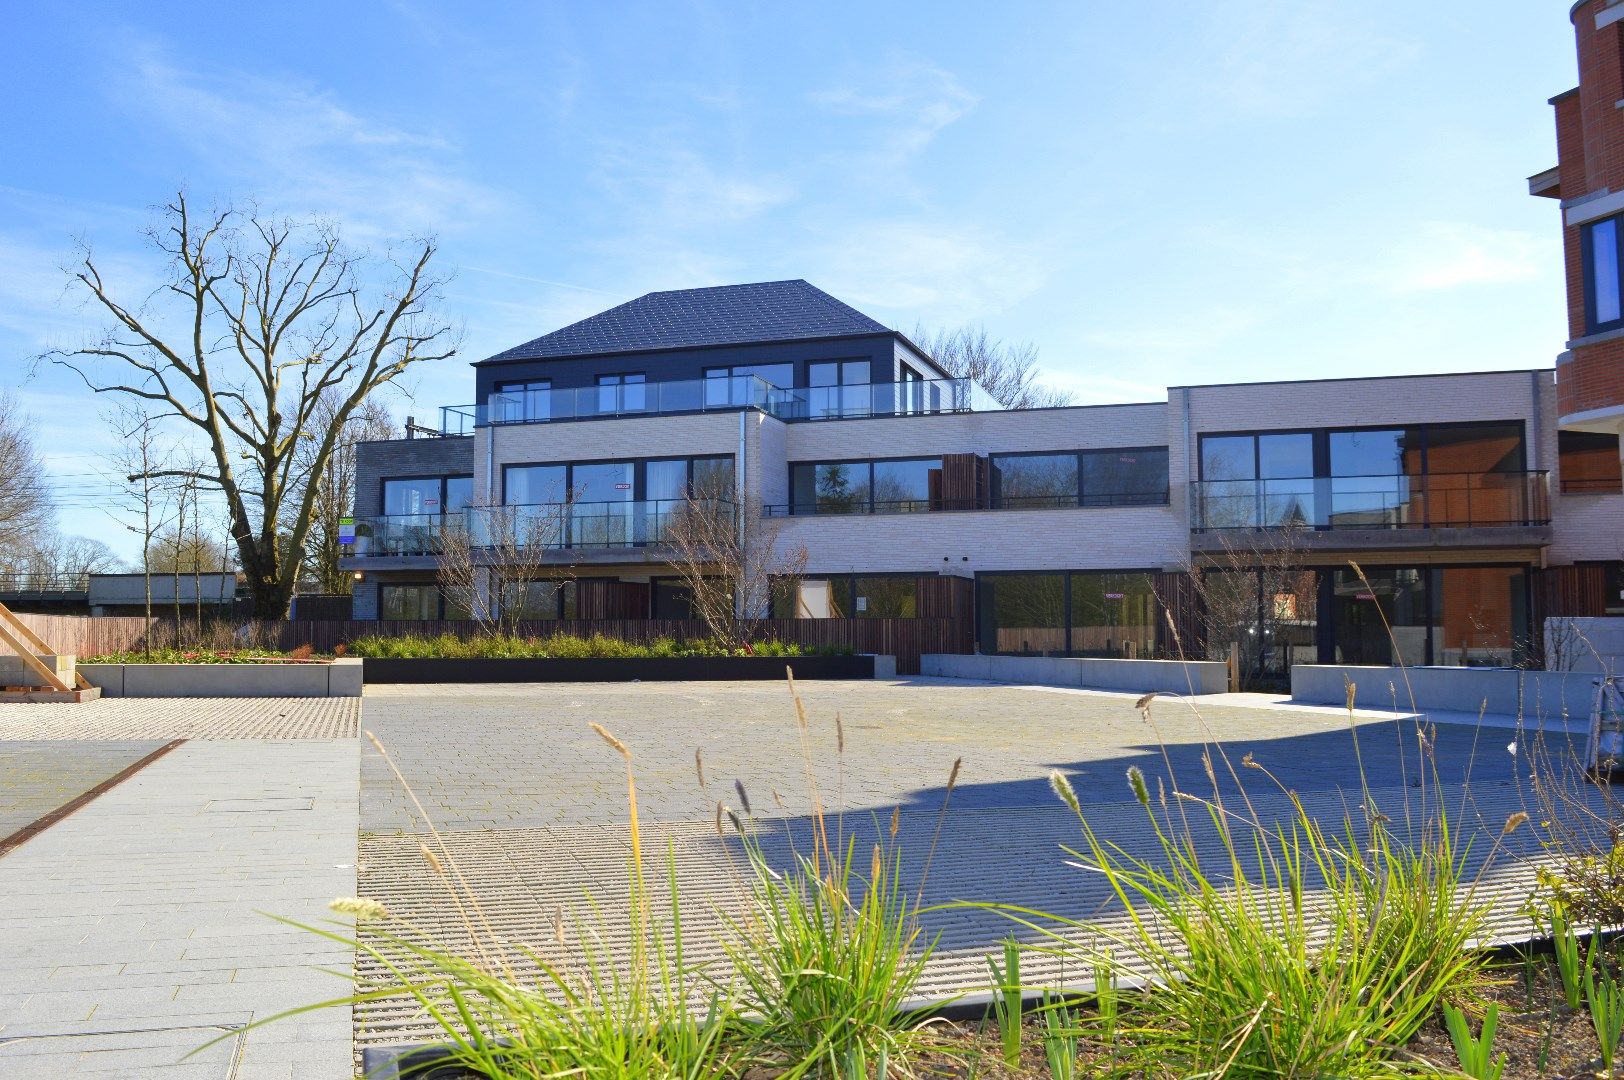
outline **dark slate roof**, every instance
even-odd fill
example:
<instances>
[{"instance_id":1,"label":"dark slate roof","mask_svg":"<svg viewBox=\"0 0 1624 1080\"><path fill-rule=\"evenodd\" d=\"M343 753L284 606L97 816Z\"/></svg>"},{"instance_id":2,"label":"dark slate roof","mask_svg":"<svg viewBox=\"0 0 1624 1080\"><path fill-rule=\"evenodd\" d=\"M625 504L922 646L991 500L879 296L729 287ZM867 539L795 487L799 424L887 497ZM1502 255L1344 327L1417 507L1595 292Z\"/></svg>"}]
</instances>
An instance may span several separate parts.
<instances>
[{"instance_id":1,"label":"dark slate roof","mask_svg":"<svg viewBox=\"0 0 1624 1080\"><path fill-rule=\"evenodd\" d=\"M805 281L798 279L650 293L490 357L485 362L588 355L803 339L888 334L891 330Z\"/></svg>"}]
</instances>

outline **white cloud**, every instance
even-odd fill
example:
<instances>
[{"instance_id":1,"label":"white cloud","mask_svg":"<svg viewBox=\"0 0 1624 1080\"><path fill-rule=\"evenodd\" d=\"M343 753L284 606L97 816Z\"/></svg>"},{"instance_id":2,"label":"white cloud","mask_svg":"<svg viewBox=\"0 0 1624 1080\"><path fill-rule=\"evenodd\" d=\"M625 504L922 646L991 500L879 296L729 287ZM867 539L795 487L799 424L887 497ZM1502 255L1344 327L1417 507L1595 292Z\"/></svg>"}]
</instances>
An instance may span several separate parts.
<instances>
[{"instance_id":1,"label":"white cloud","mask_svg":"<svg viewBox=\"0 0 1624 1080\"><path fill-rule=\"evenodd\" d=\"M1550 241L1526 232L1461 223L1428 222L1391 252L1391 268L1384 276L1387 287L1398 292L1441 290L1470 286L1511 284L1537 278L1544 272L1552 257Z\"/></svg>"},{"instance_id":2,"label":"white cloud","mask_svg":"<svg viewBox=\"0 0 1624 1080\"><path fill-rule=\"evenodd\" d=\"M871 80L840 85L813 92L807 96L812 103L840 115L871 117L880 123L881 154L900 164L920 152L943 130L969 113L980 99L964 87L952 73L927 62L915 59L893 61L885 66L885 74L878 82Z\"/></svg>"},{"instance_id":3,"label":"white cloud","mask_svg":"<svg viewBox=\"0 0 1624 1080\"><path fill-rule=\"evenodd\" d=\"M127 83L117 89L126 104L155 118L222 175L238 177L251 185L250 192L282 211L334 215L360 232L396 237L403 231L447 231L494 215L502 204L496 193L467 175L454 145L434 132L410 130L357 114L310 84L243 73L197 73L166 63L150 50L137 53Z\"/></svg>"},{"instance_id":4,"label":"white cloud","mask_svg":"<svg viewBox=\"0 0 1624 1080\"><path fill-rule=\"evenodd\" d=\"M755 175L721 166L690 146L656 139L606 145L599 165L606 188L624 204L629 215L663 233L731 224L751 219L790 201L796 192L784 177L765 172Z\"/></svg>"},{"instance_id":5,"label":"white cloud","mask_svg":"<svg viewBox=\"0 0 1624 1080\"><path fill-rule=\"evenodd\" d=\"M810 244L796 263L807 268L804 276L862 310L867 305L897 312L911 326L914 319L953 324L977 320L999 311L1040 288L1047 272L1039 253L983 228L923 221L883 220L853 223L841 233Z\"/></svg>"}]
</instances>

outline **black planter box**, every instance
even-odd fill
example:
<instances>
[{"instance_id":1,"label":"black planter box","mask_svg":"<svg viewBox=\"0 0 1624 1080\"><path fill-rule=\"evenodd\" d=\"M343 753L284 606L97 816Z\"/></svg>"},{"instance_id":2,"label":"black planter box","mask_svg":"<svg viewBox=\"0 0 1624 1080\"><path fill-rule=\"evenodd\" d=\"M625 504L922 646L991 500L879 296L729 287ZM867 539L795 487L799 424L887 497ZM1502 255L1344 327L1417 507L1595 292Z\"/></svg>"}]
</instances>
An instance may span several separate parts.
<instances>
[{"instance_id":1,"label":"black planter box","mask_svg":"<svg viewBox=\"0 0 1624 1080\"><path fill-rule=\"evenodd\" d=\"M566 658L524 659L458 658L415 659L365 658L363 662L363 683L447 683L689 681L783 680L787 667L799 679L870 679L874 677L873 655L840 656L752 657Z\"/></svg>"}]
</instances>

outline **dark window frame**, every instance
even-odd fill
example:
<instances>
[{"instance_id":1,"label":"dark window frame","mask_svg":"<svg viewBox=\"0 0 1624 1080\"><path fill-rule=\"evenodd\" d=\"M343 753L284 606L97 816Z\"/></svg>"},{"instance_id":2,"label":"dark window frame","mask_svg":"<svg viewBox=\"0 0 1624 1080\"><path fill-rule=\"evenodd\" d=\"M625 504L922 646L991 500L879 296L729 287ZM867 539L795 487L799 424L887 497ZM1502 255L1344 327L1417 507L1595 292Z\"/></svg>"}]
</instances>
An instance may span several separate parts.
<instances>
[{"instance_id":1,"label":"dark window frame","mask_svg":"<svg viewBox=\"0 0 1624 1080\"><path fill-rule=\"evenodd\" d=\"M1585 222L1580 227L1581 255L1581 269L1583 286L1585 330L1588 335L1624 328L1624 215L1613 215ZM1596 227L1610 221L1614 230L1615 263L1614 272L1620 295L1618 299L1619 318L1600 322L1595 319L1596 295L1592 230Z\"/></svg>"},{"instance_id":2,"label":"dark window frame","mask_svg":"<svg viewBox=\"0 0 1624 1080\"><path fill-rule=\"evenodd\" d=\"M1112 446L993 452L988 454L989 496L992 510L1011 510L1065 508L1107 509L1170 505L1171 478L1171 447L1164 444L1146 444L1131 446ZM1084 454L1114 454L1158 452L1166 454L1168 478L1162 487L1160 501L1144 501L1089 504L1085 478ZM1074 457L1076 466L1075 502L1051 507L1006 507L1002 505L1002 494L997 468L997 460L1026 457L1063 457L1068 455Z\"/></svg>"},{"instance_id":3,"label":"dark window frame","mask_svg":"<svg viewBox=\"0 0 1624 1080\"><path fill-rule=\"evenodd\" d=\"M386 510L386 498L387 484L396 481L412 481L435 480L439 481L439 501L441 509L433 516L443 516L449 512L444 509L447 504L447 484L450 480L467 478L471 481L475 478L472 473L455 472L451 473L429 473L406 475L393 475L380 477L377 482L377 517L410 516L430 516L428 515L399 515L389 514Z\"/></svg>"},{"instance_id":4,"label":"dark window frame","mask_svg":"<svg viewBox=\"0 0 1624 1080\"><path fill-rule=\"evenodd\" d=\"M791 461L787 463L788 501L789 516L869 516L890 511L876 511L874 493L874 465L890 462L936 461L941 469L944 455L926 456L911 454L885 456ZM868 477L865 509L849 514L822 514L814 508L804 514L800 512L801 504L795 501L795 471L797 467L807 466L814 467L826 465L865 465Z\"/></svg>"},{"instance_id":5,"label":"dark window frame","mask_svg":"<svg viewBox=\"0 0 1624 1080\"><path fill-rule=\"evenodd\" d=\"M1315 470L1312 477L1302 477L1296 479L1336 479L1330 472L1329 453L1329 435L1414 428L1422 432L1422 475L1431 474L1427 451L1431 442L1425 438L1430 431L1456 428L1487 427L1500 424L1517 425L1520 431L1524 467L1520 472L1527 473L1529 457L1528 424L1527 418L1508 417L1497 419L1427 422L1399 422L1378 424L1325 426L1305 428L1211 430L1197 433L1196 462L1196 480L1206 482L1202 444L1209 438L1252 436L1254 480L1259 469L1259 452L1256 436L1310 434L1315 438Z\"/></svg>"},{"instance_id":6,"label":"dark window frame","mask_svg":"<svg viewBox=\"0 0 1624 1080\"><path fill-rule=\"evenodd\" d=\"M1065 648L1061 655L1067 657L1084 655L1072 650L1073 613L1072 608L1073 600L1072 575L1098 576L1103 575L1141 575L1149 580L1154 591L1156 579L1164 572L1159 568L1129 567L1122 568L1064 569L1036 569L976 571L973 595L973 618L978 650L989 655L1040 655L1025 653L1000 653L992 649L990 643L982 639L984 595L982 581L995 581L1002 577L1028 577L1036 575L1059 575L1062 580L1061 629L1064 633Z\"/></svg>"}]
</instances>

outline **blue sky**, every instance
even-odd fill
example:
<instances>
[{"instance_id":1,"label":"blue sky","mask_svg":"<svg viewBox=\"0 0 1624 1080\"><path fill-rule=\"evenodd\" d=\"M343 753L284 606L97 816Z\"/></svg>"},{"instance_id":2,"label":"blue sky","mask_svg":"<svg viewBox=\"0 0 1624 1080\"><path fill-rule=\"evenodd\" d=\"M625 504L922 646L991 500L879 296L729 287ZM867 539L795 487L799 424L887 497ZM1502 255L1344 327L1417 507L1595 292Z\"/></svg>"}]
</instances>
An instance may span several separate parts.
<instances>
[{"instance_id":1,"label":"blue sky","mask_svg":"<svg viewBox=\"0 0 1624 1080\"><path fill-rule=\"evenodd\" d=\"M61 270L81 238L135 294L150 288L155 271L140 242L154 206L183 184L194 198L248 198L289 213L330 215L367 246L429 231L442 241L447 313L464 329L464 356L417 375L394 411L422 414L471 399L470 361L650 290L802 276L898 329L983 321L995 335L1035 342L1048 378L1088 402L1159 399L1166 384L1548 366L1566 334L1556 207L1526 195L1525 176L1556 163L1549 98L1576 79L1566 0L1431 3L1240 0L1178 4L821 3L322 4L282 0L278 4L35 4L13 13L0 52L8 150L0 159L0 366L39 425L41 447L60 484L64 527L133 550L108 503L101 403L60 370L29 371L41 349L80 344L96 325L64 291Z\"/></svg>"}]
</instances>

